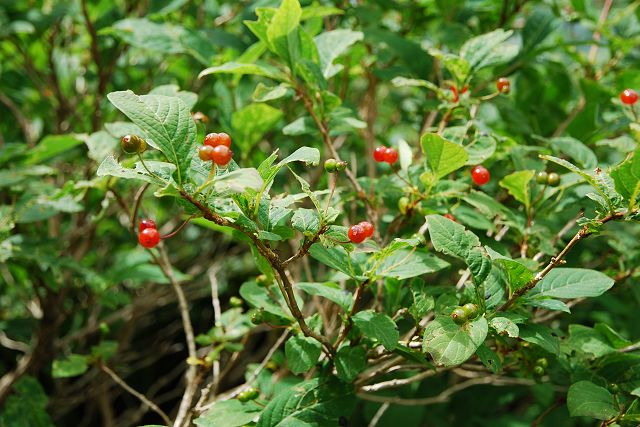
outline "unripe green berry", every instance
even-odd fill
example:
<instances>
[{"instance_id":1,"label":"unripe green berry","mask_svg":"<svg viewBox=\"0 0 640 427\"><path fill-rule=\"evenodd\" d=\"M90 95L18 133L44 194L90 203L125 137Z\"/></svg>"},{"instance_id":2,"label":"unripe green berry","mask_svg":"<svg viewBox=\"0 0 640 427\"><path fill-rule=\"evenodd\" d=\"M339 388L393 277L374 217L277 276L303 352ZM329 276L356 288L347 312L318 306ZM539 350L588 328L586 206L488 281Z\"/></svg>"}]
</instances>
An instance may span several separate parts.
<instances>
[{"instance_id":1,"label":"unripe green berry","mask_svg":"<svg viewBox=\"0 0 640 427\"><path fill-rule=\"evenodd\" d=\"M231 306L234 307L239 307L243 305L243 300L240 298L235 296L231 296L229 300Z\"/></svg>"},{"instance_id":2,"label":"unripe green berry","mask_svg":"<svg viewBox=\"0 0 640 427\"><path fill-rule=\"evenodd\" d=\"M540 358L536 360L536 365L546 369L548 366L548 360L545 358Z\"/></svg>"},{"instance_id":3,"label":"unripe green berry","mask_svg":"<svg viewBox=\"0 0 640 427\"><path fill-rule=\"evenodd\" d=\"M556 173L549 173L547 179L547 184L552 187L557 187L560 183L560 178L558 174Z\"/></svg>"},{"instance_id":4,"label":"unripe green berry","mask_svg":"<svg viewBox=\"0 0 640 427\"><path fill-rule=\"evenodd\" d=\"M246 402L254 400L258 397L259 397L259 390L255 388L250 388L240 393L239 393L237 397L240 402Z\"/></svg>"},{"instance_id":5,"label":"unripe green berry","mask_svg":"<svg viewBox=\"0 0 640 427\"><path fill-rule=\"evenodd\" d=\"M346 170L348 163L345 161L338 161L336 165L336 169L338 172Z\"/></svg>"},{"instance_id":6,"label":"unripe green berry","mask_svg":"<svg viewBox=\"0 0 640 427\"><path fill-rule=\"evenodd\" d=\"M264 321L264 313L262 308L261 308L251 314L251 322L255 325L259 325L263 323Z\"/></svg>"},{"instance_id":7,"label":"unripe green berry","mask_svg":"<svg viewBox=\"0 0 640 427\"><path fill-rule=\"evenodd\" d=\"M338 162L333 158L328 158L324 163L324 168L326 172L331 173L335 173L337 170L337 166Z\"/></svg>"},{"instance_id":8,"label":"unripe green berry","mask_svg":"<svg viewBox=\"0 0 640 427\"><path fill-rule=\"evenodd\" d=\"M270 285L272 283L271 282L265 274L262 274L256 277L256 282L258 286L262 287L266 287Z\"/></svg>"},{"instance_id":9,"label":"unripe green berry","mask_svg":"<svg viewBox=\"0 0 640 427\"><path fill-rule=\"evenodd\" d=\"M146 150L146 144L145 140L138 136L134 135L124 135L121 140L121 147L124 152L130 154L141 153Z\"/></svg>"},{"instance_id":10,"label":"unripe green berry","mask_svg":"<svg viewBox=\"0 0 640 427\"><path fill-rule=\"evenodd\" d=\"M468 303L462 306L462 310L464 311L466 318L470 320L475 318L478 314L478 306L472 303Z\"/></svg>"},{"instance_id":11,"label":"unripe green berry","mask_svg":"<svg viewBox=\"0 0 640 427\"><path fill-rule=\"evenodd\" d=\"M467 317L464 310L462 308L458 307L452 311L450 316L456 324L460 325L464 324L467 320Z\"/></svg>"},{"instance_id":12,"label":"unripe green berry","mask_svg":"<svg viewBox=\"0 0 640 427\"><path fill-rule=\"evenodd\" d=\"M618 385L614 383L610 383L608 386L609 391L613 394L616 394L620 392L619 387Z\"/></svg>"},{"instance_id":13,"label":"unripe green berry","mask_svg":"<svg viewBox=\"0 0 640 427\"><path fill-rule=\"evenodd\" d=\"M398 208L400 212L404 215L406 215L409 209L409 207L410 201L408 197L401 197L398 202Z\"/></svg>"},{"instance_id":14,"label":"unripe green berry","mask_svg":"<svg viewBox=\"0 0 640 427\"><path fill-rule=\"evenodd\" d=\"M536 376L540 377L544 375L545 373L545 369L541 366L535 366L533 369L533 374Z\"/></svg>"},{"instance_id":15,"label":"unripe green berry","mask_svg":"<svg viewBox=\"0 0 640 427\"><path fill-rule=\"evenodd\" d=\"M547 184L548 175L547 172L543 171L539 172L538 172L536 176L536 182L541 185Z\"/></svg>"}]
</instances>

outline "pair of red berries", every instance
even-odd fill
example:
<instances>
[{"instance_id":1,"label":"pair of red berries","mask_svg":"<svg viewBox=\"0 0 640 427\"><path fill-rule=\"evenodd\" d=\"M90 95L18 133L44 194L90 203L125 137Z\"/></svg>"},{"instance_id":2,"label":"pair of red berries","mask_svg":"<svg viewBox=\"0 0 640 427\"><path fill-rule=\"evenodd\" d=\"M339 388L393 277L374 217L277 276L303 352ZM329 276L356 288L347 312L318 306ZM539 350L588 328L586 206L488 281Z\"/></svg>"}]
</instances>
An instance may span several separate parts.
<instances>
[{"instance_id":1,"label":"pair of red berries","mask_svg":"<svg viewBox=\"0 0 640 427\"><path fill-rule=\"evenodd\" d=\"M350 241L357 244L362 242L373 235L374 229L373 225L367 221L363 221L358 224L351 226L348 231L348 236Z\"/></svg>"},{"instance_id":2,"label":"pair of red berries","mask_svg":"<svg viewBox=\"0 0 640 427\"><path fill-rule=\"evenodd\" d=\"M149 219L145 219L140 222L139 227L139 234L138 238L139 242L143 247L148 248L153 248L159 243L161 238L156 225L154 221Z\"/></svg>"},{"instance_id":3,"label":"pair of red berries","mask_svg":"<svg viewBox=\"0 0 640 427\"><path fill-rule=\"evenodd\" d=\"M393 148L389 147L380 146L375 149L373 153L374 160L377 162L385 162L391 165L397 161L399 156L397 150Z\"/></svg>"},{"instance_id":4,"label":"pair of red berries","mask_svg":"<svg viewBox=\"0 0 640 427\"><path fill-rule=\"evenodd\" d=\"M213 161L216 165L225 166L232 160L233 153L230 149L231 143L231 139L229 135L225 133L208 133L204 140L204 145L198 149L198 153L201 160L206 161Z\"/></svg>"},{"instance_id":5,"label":"pair of red berries","mask_svg":"<svg viewBox=\"0 0 640 427\"><path fill-rule=\"evenodd\" d=\"M473 167L471 171L471 176L472 180L475 184L480 186L484 185L488 183L490 179L490 173L484 166L478 165Z\"/></svg>"},{"instance_id":6,"label":"pair of red berries","mask_svg":"<svg viewBox=\"0 0 640 427\"><path fill-rule=\"evenodd\" d=\"M623 90L620 94L620 99L623 103L627 105L631 105L635 104L638 100L638 93L632 89L627 89Z\"/></svg>"}]
</instances>

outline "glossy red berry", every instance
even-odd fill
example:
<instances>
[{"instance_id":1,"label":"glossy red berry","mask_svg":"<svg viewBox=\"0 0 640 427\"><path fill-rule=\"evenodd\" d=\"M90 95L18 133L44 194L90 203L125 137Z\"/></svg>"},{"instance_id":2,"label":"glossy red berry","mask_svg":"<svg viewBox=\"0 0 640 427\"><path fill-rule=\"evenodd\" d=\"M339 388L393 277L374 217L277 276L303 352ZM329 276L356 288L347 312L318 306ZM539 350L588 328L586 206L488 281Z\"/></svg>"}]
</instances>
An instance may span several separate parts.
<instances>
[{"instance_id":1,"label":"glossy red berry","mask_svg":"<svg viewBox=\"0 0 640 427\"><path fill-rule=\"evenodd\" d=\"M384 161L387 163L391 165L395 163L398 159L398 151L393 148L386 148L384 155Z\"/></svg>"},{"instance_id":2,"label":"glossy red berry","mask_svg":"<svg viewBox=\"0 0 640 427\"><path fill-rule=\"evenodd\" d=\"M366 238L366 232L364 228L360 225L354 225L349 228L348 233L349 240L353 243L357 244L363 242Z\"/></svg>"},{"instance_id":3,"label":"glossy red berry","mask_svg":"<svg viewBox=\"0 0 640 427\"><path fill-rule=\"evenodd\" d=\"M224 133L210 133L206 135L204 140L204 144L209 146L214 147L222 145L227 146L225 147L230 148L231 144L231 139L228 134L223 132Z\"/></svg>"},{"instance_id":4,"label":"glossy red berry","mask_svg":"<svg viewBox=\"0 0 640 427\"><path fill-rule=\"evenodd\" d=\"M374 160L377 162L381 162L385 161L385 155L387 148L388 147L380 146L375 149L373 153Z\"/></svg>"},{"instance_id":5,"label":"glossy red berry","mask_svg":"<svg viewBox=\"0 0 640 427\"><path fill-rule=\"evenodd\" d=\"M153 220L149 219L145 219L139 222L139 231L141 232L146 229L149 228L153 229L157 229L157 225L156 224Z\"/></svg>"},{"instance_id":6,"label":"glossy red berry","mask_svg":"<svg viewBox=\"0 0 640 427\"><path fill-rule=\"evenodd\" d=\"M496 85L498 92L502 93L507 94L510 92L510 82L507 78L503 77L501 77L496 81Z\"/></svg>"},{"instance_id":7,"label":"glossy red berry","mask_svg":"<svg viewBox=\"0 0 640 427\"><path fill-rule=\"evenodd\" d=\"M225 166L232 160L233 152L225 145L219 145L214 147L211 155L211 159L219 166Z\"/></svg>"},{"instance_id":8,"label":"glossy red berry","mask_svg":"<svg viewBox=\"0 0 640 427\"><path fill-rule=\"evenodd\" d=\"M198 154L200 159L204 161L210 161L212 160L212 156L214 149L214 147L207 145L205 145L198 148Z\"/></svg>"},{"instance_id":9,"label":"glossy red berry","mask_svg":"<svg viewBox=\"0 0 640 427\"><path fill-rule=\"evenodd\" d=\"M139 233L139 239L138 237L139 242L143 247L148 248L153 248L159 243L160 239L160 235L157 229L153 228L146 228Z\"/></svg>"},{"instance_id":10,"label":"glossy red berry","mask_svg":"<svg viewBox=\"0 0 640 427\"><path fill-rule=\"evenodd\" d=\"M363 229L365 234L365 238L371 238L374 232L374 227L370 222L366 221L362 221L362 222L358 224Z\"/></svg>"},{"instance_id":11,"label":"glossy red berry","mask_svg":"<svg viewBox=\"0 0 640 427\"><path fill-rule=\"evenodd\" d=\"M623 103L628 105L632 105L636 103L638 100L638 93L632 89L624 89L620 94L620 98Z\"/></svg>"},{"instance_id":12,"label":"glossy red berry","mask_svg":"<svg viewBox=\"0 0 640 427\"><path fill-rule=\"evenodd\" d=\"M471 175L472 179L475 184L480 186L484 185L488 183L490 179L490 174L488 170L483 166L479 165L474 167L471 171Z\"/></svg>"}]
</instances>

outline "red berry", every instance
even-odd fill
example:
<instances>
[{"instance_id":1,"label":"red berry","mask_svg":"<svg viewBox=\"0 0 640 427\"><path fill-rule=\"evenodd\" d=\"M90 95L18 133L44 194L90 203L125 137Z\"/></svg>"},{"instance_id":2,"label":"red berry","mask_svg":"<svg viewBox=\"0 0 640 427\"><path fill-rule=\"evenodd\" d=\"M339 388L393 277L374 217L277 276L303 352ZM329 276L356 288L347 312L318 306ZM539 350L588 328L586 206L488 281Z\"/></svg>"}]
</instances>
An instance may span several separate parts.
<instances>
[{"instance_id":1,"label":"red berry","mask_svg":"<svg viewBox=\"0 0 640 427\"><path fill-rule=\"evenodd\" d=\"M510 82L507 78L503 77L501 77L496 81L496 85L498 92L508 94L510 91Z\"/></svg>"},{"instance_id":2,"label":"red berry","mask_svg":"<svg viewBox=\"0 0 640 427\"><path fill-rule=\"evenodd\" d=\"M143 247L148 248L153 248L159 243L160 239L160 235L157 229L153 228L146 228L139 233L139 239L138 237L139 242Z\"/></svg>"},{"instance_id":3,"label":"red berry","mask_svg":"<svg viewBox=\"0 0 640 427\"><path fill-rule=\"evenodd\" d=\"M471 174L473 182L479 186L484 185L488 183L490 179L490 174L488 170L484 166L478 165L471 170Z\"/></svg>"},{"instance_id":4,"label":"red berry","mask_svg":"<svg viewBox=\"0 0 640 427\"><path fill-rule=\"evenodd\" d=\"M157 229L156 223L153 220L149 219L145 219L141 221L140 222L139 227L139 231L141 232L146 229L148 228L153 229Z\"/></svg>"},{"instance_id":5,"label":"red berry","mask_svg":"<svg viewBox=\"0 0 640 427\"><path fill-rule=\"evenodd\" d=\"M393 148L388 148L385 150L384 157L384 161L389 164L391 165L395 163L398 159L398 151Z\"/></svg>"},{"instance_id":6,"label":"red berry","mask_svg":"<svg viewBox=\"0 0 640 427\"><path fill-rule=\"evenodd\" d=\"M632 89L624 89L620 94L620 98L623 103L628 105L632 105L636 103L638 100L638 96L637 92Z\"/></svg>"},{"instance_id":7,"label":"red berry","mask_svg":"<svg viewBox=\"0 0 640 427\"><path fill-rule=\"evenodd\" d=\"M447 214L442 215L446 218L452 221L457 222L456 218L451 214L449 213L445 213Z\"/></svg>"},{"instance_id":8,"label":"red berry","mask_svg":"<svg viewBox=\"0 0 640 427\"><path fill-rule=\"evenodd\" d=\"M373 153L374 160L377 162L381 162L385 161L385 155L387 148L383 146L380 146L375 149Z\"/></svg>"},{"instance_id":9,"label":"red berry","mask_svg":"<svg viewBox=\"0 0 640 427\"><path fill-rule=\"evenodd\" d=\"M211 155L211 159L219 166L225 166L232 160L233 152L225 145L219 145L214 147Z\"/></svg>"},{"instance_id":10,"label":"red berry","mask_svg":"<svg viewBox=\"0 0 640 427\"><path fill-rule=\"evenodd\" d=\"M363 242L366 238L366 232L364 228L360 225L354 225L349 228L348 232L348 236L350 241L357 244Z\"/></svg>"},{"instance_id":11,"label":"red berry","mask_svg":"<svg viewBox=\"0 0 640 427\"><path fill-rule=\"evenodd\" d=\"M358 224L361 228L362 227L365 233L365 237L368 238L372 236L374 231L374 227L370 222L366 221L362 221L362 222Z\"/></svg>"},{"instance_id":12,"label":"red berry","mask_svg":"<svg viewBox=\"0 0 640 427\"><path fill-rule=\"evenodd\" d=\"M210 146L214 147L222 145L227 146L225 147L230 148L231 144L231 139L228 134L223 132L224 133L210 133L206 135L204 141L204 145Z\"/></svg>"},{"instance_id":13,"label":"red berry","mask_svg":"<svg viewBox=\"0 0 640 427\"><path fill-rule=\"evenodd\" d=\"M198 154L200 159L204 161L211 161L214 149L214 147L207 145L205 145L198 148Z\"/></svg>"}]
</instances>

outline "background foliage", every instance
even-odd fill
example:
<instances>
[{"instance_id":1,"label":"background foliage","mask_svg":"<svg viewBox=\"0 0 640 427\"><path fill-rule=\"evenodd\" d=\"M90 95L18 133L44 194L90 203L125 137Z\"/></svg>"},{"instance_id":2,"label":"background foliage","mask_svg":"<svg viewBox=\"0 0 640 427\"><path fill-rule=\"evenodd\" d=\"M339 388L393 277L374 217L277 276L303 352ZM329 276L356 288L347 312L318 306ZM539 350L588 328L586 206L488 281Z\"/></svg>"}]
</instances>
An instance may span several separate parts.
<instances>
[{"instance_id":1,"label":"background foliage","mask_svg":"<svg viewBox=\"0 0 640 427\"><path fill-rule=\"evenodd\" d=\"M636 1L527 0L309 1L0 1L0 426L137 426L141 425L258 426L340 425L407 426L636 425L640 417L639 327L634 312L640 300L637 207L640 173L638 112L618 101L620 90L640 87L640 4ZM208 183L209 167L194 156L206 133L224 131L233 137L234 162ZM153 218L165 235L193 216L188 226L153 250L144 250L136 241L137 217ZM141 158L122 154L118 140L128 132L145 137L151 148ZM359 246L347 243L346 227L366 219L375 224L376 235ZM395 166L373 162L372 150L379 145L395 146L401 157ZM448 315L465 302L477 305L479 316L459 326ZM491 182L473 187L468 170L478 163L491 170ZM535 184L535 173L544 170L562 175L558 188ZM347 172L325 174L321 162L331 157L349 161ZM242 403L236 398L250 386L260 388L258 400ZM511 93L496 94L495 79L510 79Z\"/></svg>"}]
</instances>

